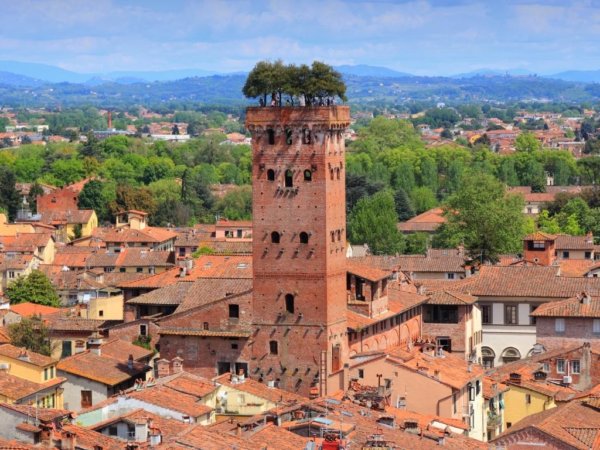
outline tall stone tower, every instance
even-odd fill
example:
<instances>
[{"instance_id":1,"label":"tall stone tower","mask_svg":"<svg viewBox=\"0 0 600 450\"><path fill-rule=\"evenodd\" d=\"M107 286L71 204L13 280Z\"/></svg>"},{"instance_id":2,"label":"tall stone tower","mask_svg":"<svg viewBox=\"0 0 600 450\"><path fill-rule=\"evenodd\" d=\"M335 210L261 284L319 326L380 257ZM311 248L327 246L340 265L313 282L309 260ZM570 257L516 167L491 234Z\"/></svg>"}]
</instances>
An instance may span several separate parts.
<instances>
[{"instance_id":1,"label":"tall stone tower","mask_svg":"<svg viewBox=\"0 0 600 450\"><path fill-rule=\"evenodd\" d=\"M252 135L253 169L253 311L254 333L251 342L250 376L266 381L275 381L282 388L304 394L313 393L323 394L344 388L344 367L348 354L346 314L346 278L345 149L343 133L350 121L349 106L327 106L323 107L253 107L247 109L246 126Z\"/></svg>"}]
</instances>

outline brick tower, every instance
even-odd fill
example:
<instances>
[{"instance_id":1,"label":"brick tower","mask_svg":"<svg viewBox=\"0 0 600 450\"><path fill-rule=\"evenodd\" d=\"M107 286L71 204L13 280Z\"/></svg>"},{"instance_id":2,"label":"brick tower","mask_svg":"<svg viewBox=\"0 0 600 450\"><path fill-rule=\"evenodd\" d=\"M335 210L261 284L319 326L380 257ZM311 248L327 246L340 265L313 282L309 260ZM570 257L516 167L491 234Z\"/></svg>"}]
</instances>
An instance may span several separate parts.
<instances>
[{"instance_id":1,"label":"brick tower","mask_svg":"<svg viewBox=\"0 0 600 450\"><path fill-rule=\"evenodd\" d=\"M313 393L324 394L344 387L344 367L348 354L346 315L345 150L343 132L350 122L349 106L328 106L324 107L252 107L247 109L246 126L252 135L253 169L253 310L254 334L251 341L250 373L254 378L278 382L279 387L304 394Z\"/></svg>"}]
</instances>

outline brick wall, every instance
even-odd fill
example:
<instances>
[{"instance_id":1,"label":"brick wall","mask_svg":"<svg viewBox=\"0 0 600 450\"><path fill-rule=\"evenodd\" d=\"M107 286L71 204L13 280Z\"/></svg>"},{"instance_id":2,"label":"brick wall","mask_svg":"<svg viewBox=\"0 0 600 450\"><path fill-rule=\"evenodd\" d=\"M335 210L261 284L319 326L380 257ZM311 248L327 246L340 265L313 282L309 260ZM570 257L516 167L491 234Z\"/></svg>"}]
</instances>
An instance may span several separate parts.
<instances>
[{"instance_id":1,"label":"brick wall","mask_svg":"<svg viewBox=\"0 0 600 450\"><path fill-rule=\"evenodd\" d=\"M428 323L424 321L422 327L424 337L430 337L434 338L439 337L449 337L451 340L451 351L454 353L461 353L463 354L469 351L467 339L467 322L469 319L471 306L458 306L458 323Z\"/></svg>"},{"instance_id":2,"label":"brick wall","mask_svg":"<svg viewBox=\"0 0 600 450\"><path fill-rule=\"evenodd\" d=\"M553 346L555 341L563 341L566 339L574 339L581 343L585 341L600 340L600 334L593 334L593 318L565 318L565 332L558 334L555 330L556 319L548 317L537 317L536 324L536 332L539 342L545 341ZM564 344L559 346L564 346Z\"/></svg>"},{"instance_id":3,"label":"brick wall","mask_svg":"<svg viewBox=\"0 0 600 450\"><path fill-rule=\"evenodd\" d=\"M47 211L68 210L77 210L78 194L69 188L65 188L46 195L37 196L37 212L39 213Z\"/></svg>"},{"instance_id":4,"label":"brick wall","mask_svg":"<svg viewBox=\"0 0 600 450\"><path fill-rule=\"evenodd\" d=\"M312 380L316 380L323 395L327 388L327 376L341 370L348 357L346 318L346 280L345 153L343 133L350 120L348 107L323 107L319 108L251 108L247 110L246 125L252 135L253 155L253 259L254 281L253 293L254 325L258 330L254 337L251 375L277 376L283 388L308 394ZM294 297L293 313L286 306L286 294ZM277 342L277 356L268 353L272 341ZM301 233L308 233L308 244L300 241ZM279 242L273 242L272 235L279 232Z\"/></svg>"}]
</instances>

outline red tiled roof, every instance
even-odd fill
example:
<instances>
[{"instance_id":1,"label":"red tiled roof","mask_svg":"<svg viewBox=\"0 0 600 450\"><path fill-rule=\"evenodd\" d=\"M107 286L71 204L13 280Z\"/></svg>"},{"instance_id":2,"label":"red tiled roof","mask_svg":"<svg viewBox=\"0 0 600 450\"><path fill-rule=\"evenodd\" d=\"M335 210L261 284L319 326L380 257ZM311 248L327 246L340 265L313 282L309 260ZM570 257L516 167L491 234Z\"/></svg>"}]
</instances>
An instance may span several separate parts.
<instances>
[{"instance_id":1,"label":"red tiled roof","mask_svg":"<svg viewBox=\"0 0 600 450\"><path fill-rule=\"evenodd\" d=\"M555 246L557 250L586 250L590 251L594 249L593 236L574 236L561 234L556 237Z\"/></svg>"},{"instance_id":2,"label":"red tiled roof","mask_svg":"<svg viewBox=\"0 0 600 450\"><path fill-rule=\"evenodd\" d=\"M246 378L243 382L231 383L231 374L227 373L212 379L218 384L227 386L234 389L251 394L274 403L289 403L291 404L307 400L306 397L281 389L268 387L267 385L259 382L250 378Z\"/></svg>"},{"instance_id":3,"label":"red tiled roof","mask_svg":"<svg viewBox=\"0 0 600 450\"><path fill-rule=\"evenodd\" d=\"M96 355L88 350L60 360L57 366L58 370L85 378L110 386L114 386L133 378L142 375L149 370L149 367L142 363L134 362L131 370L126 359L116 359L106 355Z\"/></svg>"},{"instance_id":4,"label":"red tiled roof","mask_svg":"<svg viewBox=\"0 0 600 450\"><path fill-rule=\"evenodd\" d=\"M542 412L526 417L514 425L491 442L495 444L510 443L510 436L523 430L532 429L547 435L555 442L557 441L566 448L572 448L586 450L593 448L597 448L600 443L600 409L585 401L576 400Z\"/></svg>"},{"instance_id":5,"label":"red tiled roof","mask_svg":"<svg viewBox=\"0 0 600 450\"><path fill-rule=\"evenodd\" d=\"M596 296L590 296L587 303L584 301L584 297L588 294L583 293L579 295L565 300L561 300L545 303L537 307L535 311L531 313L532 316L537 317L577 317L600 318L600 297Z\"/></svg>"},{"instance_id":6,"label":"red tiled roof","mask_svg":"<svg viewBox=\"0 0 600 450\"><path fill-rule=\"evenodd\" d=\"M450 354L444 352L443 357L437 356L432 356L422 352L420 346L415 346L411 351L407 351L403 348L397 347L386 351L388 357L401 365L425 376L432 378L436 376L439 382L457 389L462 389L467 383L480 377L484 374L484 370L478 365L472 363L470 371L468 368L469 363L463 358Z\"/></svg>"},{"instance_id":7,"label":"red tiled roof","mask_svg":"<svg viewBox=\"0 0 600 450\"><path fill-rule=\"evenodd\" d=\"M38 383L3 372L0 372L0 395L13 401L17 401L49 389L58 387L67 380L65 378L59 377L42 383Z\"/></svg>"},{"instance_id":8,"label":"red tiled roof","mask_svg":"<svg viewBox=\"0 0 600 450\"><path fill-rule=\"evenodd\" d=\"M37 304L29 302L24 303L10 304L10 310L19 315L23 317L39 316L43 316L56 313L61 311L61 309L49 306Z\"/></svg>"},{"instance_id":9,"label":"red tiled roof","mask_svg":"<svg viewBox=\"0 0 600 450\"><path fill-rule=\"evenodd\" d=\"M27 350L24 348L20 348L11 344L4 344L0 346L0 360L3 357L13 359L19 359L30 364L40 367L45 367L53 364L57 361L47 356ZM18 356L26 355L25 358L20 359Z\"/></svg>"},{"instance_id":10,"label":"red tiled roof","mask_svg":"<svg viewBox=\"0 0 600 450\"><path fill-rule=\"evenodd\" d=\"M369 281L379 281L389 277L393 274L389 271L385 271L378 268L356 262L351 259L349 259L346 266L347 272L351 273Z\"/></svg>"},{"instance_id":11,"label":"red tiled roof","mask_svg":"<svg viewBox=\"0 0 600 450\"><path fill-rule=\"evenodd\" d=\"M538 231L535 232L527 235L524 238L525 241L555 241L557 237L558 236Z\"/></svg>"},{"instance_id":12,"label":"red tiled roof","mask_svg":"<svg viewBox=\"0 0 600 450\"><path fill-rule=\"evenodd\" d=\"M439 291L436 291L428 295L427 304L445 305L471 305L478 301L477 297L466 294L465 294L443 290Z\"/></svg>"}]
</instances>

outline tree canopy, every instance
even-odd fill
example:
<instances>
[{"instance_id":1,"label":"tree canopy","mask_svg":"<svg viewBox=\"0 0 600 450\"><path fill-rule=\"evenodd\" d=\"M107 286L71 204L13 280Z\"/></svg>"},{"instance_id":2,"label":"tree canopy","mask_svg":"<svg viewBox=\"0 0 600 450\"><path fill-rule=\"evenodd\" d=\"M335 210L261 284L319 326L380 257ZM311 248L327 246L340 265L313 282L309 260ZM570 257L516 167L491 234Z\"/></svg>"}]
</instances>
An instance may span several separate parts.
<instances>
[{"instance_id":1,"label":"tree canopy","mask_svg":"<svg viewBox=\"0 0 600 450\"><path fill-rule=\"evenodd\" d=\"M360 244L367 243L369 247L374 254L391 254L400 253L404 250L405 244L402 234L398 231L397 226L398 218L395 210L394 195L389 191L386 190L378 192L372 196L361 198L351 212L348 223L348 228L351 242L355 244Z\"/></svg>"},{"instance_id":2,"label":"tree canopy","mask_svg":"<svg viewBox=\"0 0 600 450\"><path fill-rule=\"evenodd\" d=\"M446 217L448 221L442 228L434 242L441 246L454 247L462 241L470 256L475 260L496 262L500 254L519 252L522 248L522 239L527 225L522 211L524 203L522 196L513 194L507 194L503 184L490 175L479 173L470 173L463 177L460 189L448 199Z\"/></svg>"},{"instance_id":3,"label":"tree canopy","mask_svg":"<svg viewBox=\"0 0 600 450\"><path fill-rule=\"evenodd\" d=\"M286 66L280 59L274 62L264 61L258 62L249 74L242 91L247 98L259 98L263 106L267 106L267 97L271 95L272 100L278 107L283 105L283 96L287 95L289 104L293 105L299 103L307 106L324 105L337 97L344 101L346 100L346 87L341 75L329 65L315 60L310 67L304 64L299 66L291 64Z\"/></svg>"},{"instance_id":4,"label":"tree canopy","mask_svg":"<svg viewBox=\"0 0 600 450\"><path fill-rule=\"evenodd\" d=\"M36 315L30 318L23 317L20 322L14 323L8 326L8 332L12 344L21 348L23 347L33 352L48 356L51 356L53 348L50 338L50 331L42 319Z\"/></svg>"},{"instance_id":5,"label":"tree canopy","mask_svg":"<svg viewBox=\"0 0 600 450\"><path fill-rule=\"evenodd\" d=\"M18 278L7 286L6 290L6 294L12 303L17 303L30 302L48 306L56 307L60 306L60 301L55 289L46 275L42 272L38 270L33 270L29 275Z\"/></svg>"}]
</instances>

